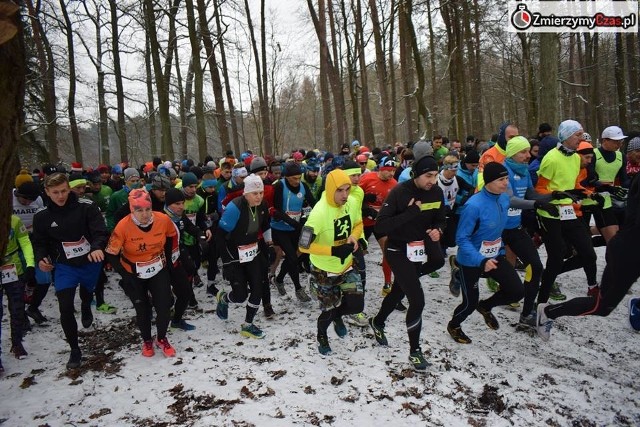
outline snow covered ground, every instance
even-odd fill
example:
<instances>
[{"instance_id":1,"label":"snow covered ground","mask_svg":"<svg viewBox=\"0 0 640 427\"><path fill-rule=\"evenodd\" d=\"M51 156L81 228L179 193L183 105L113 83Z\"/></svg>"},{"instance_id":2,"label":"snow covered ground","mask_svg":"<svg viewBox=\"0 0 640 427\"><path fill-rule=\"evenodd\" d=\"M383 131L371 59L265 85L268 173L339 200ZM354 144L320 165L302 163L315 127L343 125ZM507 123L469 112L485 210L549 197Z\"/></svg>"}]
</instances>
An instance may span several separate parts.
<instances>
[{"instance_id":1,"label":"snow covered ground","mask_svg":"<svg viewBox=\"0 0 640 427\"><path fill-rule=\"evenodd\" d=\"M151 359L142 357L133 308L116 283L117 276L111 275L106 300L119 308L117 315L95 314L94 326L82 333L83 368L68 373L64 367L69 355L57 318L57 303L51 290L43 305L43 313L52 320L47 327L37 327L25 337L26 359L17 361L10 353L8 314L6 307L2 327L3 362L6 372L0 379L0 423L8 426L65 425L133 426L296 425L372 426L377 425L410 426L423 425L470 426L542 425L561 426L640 425L639 336L627 326L627 299L607 318L559 318L548 343L514 328L520 314L505 307L494 310L501 326L498 331L489 330L476 312L462 326L474 342L470 345L456 344L446 332L446 324L459 301L448 293L449 269L445 266L439 279L422 278L427 302L423 318L422 346L432 366L422 375L409 368L407 340L402 312L393 312L387 324L388 348L377 346L370 329L350 326L348 335L341 340L330 330L331 356L321 357L316 350L315 329L318 308L272 292L277 319L267 321L258 314L257 323L268 334L264 340L245 339L238 333L245 309L232 305L228 321L222 321L215 316L213 299L206 296L204 287L195 290L204 312L186 314L198 329L192 332L172 331L168 337L178 353L176 358L166 359L158 353ZM373 242L368 260L368 289L365 312L373 316L379 307L382 278L378 245ZM561 289L570 297L582 295L587 291L582 270L560 276ZM598 248L600 275L603 267L604 248ZM640 295L637 283L631 290ZM488 294L482 282L481 295Z\"/></svg>"}]
</instances>

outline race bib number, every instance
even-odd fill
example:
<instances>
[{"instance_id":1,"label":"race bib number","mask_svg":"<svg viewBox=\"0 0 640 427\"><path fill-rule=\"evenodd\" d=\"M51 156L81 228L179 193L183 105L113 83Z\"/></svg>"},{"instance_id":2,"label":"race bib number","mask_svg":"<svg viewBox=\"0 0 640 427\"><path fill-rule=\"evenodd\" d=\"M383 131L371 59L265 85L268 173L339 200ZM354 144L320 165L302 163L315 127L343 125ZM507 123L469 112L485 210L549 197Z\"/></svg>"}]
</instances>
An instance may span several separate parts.
<instances>
[{"instance_id":1,"label":"race bib number","mask_svg":"<svg viewBox=\"0 0 640 427\"><path fill-rule=\"evenodd\" d=\"M159 273L164 267L164 263L161 257L157 257L149 261L143 262L136 262L136 270L138 277L144 279L148 279L153 277ZM173 253L172 256L173 259Z\"/></svg>"},{"instance_id":2,"label":"race bib number","mask_svg":"<svg viewBox=\"0 0 640 427\"><path fill-rule=\"evenodd\" d=\"M513 217L520 216L522 211L521 209L509 208L508 211L508 216Z\"/></svg>"},{"instance_id":3,"label":"race bib number","mask_svg":"<svg viewBox=\"0 0 640 427\"><path fill-rule=\"evenodd\" d=\"M180 251L179 248L176 248L172 250L171 259L172 264L176 263L180 255Z\"/></svg>"},{"instance_id":4,"label":"race bib number","mask_svg":"<svg viewBox=\"0 0 640 427\"><path fill-rule=\"evenodd\" d=\"M414 241L407 243L407 258L412 262L418 262L422 263L427 261L427 257L424 245L424 241L420 240L418 241Z\"/></svg>"},{"instance_id":5,"label":"race bib number","mask_svg":"<svg viewBox=\"0 0 640 427\"><path fill-rule=\"evenodd\" d=\"M196 225L196 218L197 214L195 213L191 213L193 214L187 214L188 219L195 225Z\"/></svg>"},{"instance_id":6,"label":"race bib number","mask_svg":"<svg viewBox=\"0 0 640 427\"><path fill-rule=\"evenodd\" d=\"M7 264L0 267L0 277L2 283L10 283L18 281L18 277L17 270L15 264Z\"/></svg>"},{"instance_id":7,"label":"race bib number","mask_svg":"<svg viewBox=\"0 0 640 427\"><path fill-rule=\"evenodd\" d=\"M311 212L312 208L309 206L305 206L307 207L303 207L303 216L308 217Z\"/></svg>"},{"instance_id":8,"label":"race bib number","mask_svg":"<svg viewBox=\"0 0 640 427\"><path fill-rule=\"evenodd\" d=\"M258 252L258 245L257 243L258 242L246 245L238 246L239 260L240 263L246 263L252 261L256 256Z\"/></svg>"},{"instance_id":9,"label":"race bib number","mask_svg":"<svg viewBox=\"0 0 640 427\"><path fill-rule=\"evenodd\" d=\"M290 218L295 220L296 221L300 221L301 217L301 212L299 211L287 211L286 213Z\"/></svg>"},{"instance_id":10,"label":"race bib number","mask_svg":"<svg viewBox=\"0 0 640 427\"><path fill-rule=\"evenodd\" d=\"M560 220L572 220L577 218L575 211L572 205L562 205L559 210L560 212Z\"/></svg>"},{"instance_id":11,"label":"race bib number","mask_svg":"<svg viewBox=\"0 0 640 427\"><path fill-rule=\"evenodd\" d=\"M70 259L86 255L90 252L90 245L84 236L77 242L62 242L62 246L67 259Z\"/></svg>"},{"instance_id":12,"label":"race bib number","mask_svg":"<svg viewBox=\"0 0 640 427\"><path fill-rule=\"evenodd\" d=\"M496 257L499 253L501 246L502 242L501 237L493 241L482 241L481 246L479 251L482 256L486 258L492 258Z\"/></svg>"}]
</instances>

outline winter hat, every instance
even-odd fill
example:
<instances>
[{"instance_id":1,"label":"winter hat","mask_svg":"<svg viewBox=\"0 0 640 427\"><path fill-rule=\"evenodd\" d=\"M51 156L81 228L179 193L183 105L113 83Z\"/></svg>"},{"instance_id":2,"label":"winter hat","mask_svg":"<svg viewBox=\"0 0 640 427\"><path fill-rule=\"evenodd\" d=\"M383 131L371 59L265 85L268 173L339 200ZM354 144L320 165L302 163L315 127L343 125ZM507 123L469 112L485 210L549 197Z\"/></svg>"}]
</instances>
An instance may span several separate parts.
<instances>
[{"instance_id":1,"label":"winter hat","mask_svg":"<svg viewBox=\"0 0 640 427\"><path fill-rule=\"evenodd\" d=\"M284 176L287 177L301 175L302 173L301 166L294 162L287 162L285 166L283 173Z\"/></svg>"},{"instance_id":2,"label":"winter hat","mask_svg":"<svg viewBox=\"0 0 640 427\"><path fill-rule=\"evenodd\" d=\"M587 142L592 143L592 138L590 134L586 132L584 132L582 136L582 140Z\"/></svg>"},{"instance_id":3,"label":"winter hat","mask_svg":"<svg viewBox=\"0 0 640 427\"><path fill-rule=\"evenodd\" d=\"M165 205L168 206L177 202L184 201L185 201L185 197L183 193L183 192L178 189L174 188L169 188L171 189L168 189L165 195Z\"/></svg>"},{"instance_id":4,"label":"winter hat","mask_svg":"<svg viewBox=\"0 0 640 427\"><path fill-rule=\"evenodd\" d=\"M485 185L490 183L500 178L508 176L508 172L506 168L501 164L497 162L490 162L484 166L483 177Z\"/></svg>"},{"instance_id":5,"label":"winter hat","mask_svg":"<svg viewBox=\"0 0 640 427\"><path fill-rule=\"evenodd\" d=\"M356 157L356 161L359 163L367 163L368 159L368 157L364 154L360 154Z\"/></svg>"},{"instance_id":6,"label":"winter hat","mask_svg":"<svg viewBox=\"0 0 640 427\"><path fill-rule=\"evenodd\" d=\"M195 175L198 179L201 179L204 174L203 169L197 166L192 166L189 171Z\"/></svg>"},{"instance_id":7,"label":"winter hat","mask_svg":"<svg viewBox=\"0 0 640 427\"><path fill-rule=\"evenodd\" d=\"M577 153L585 155L586 154L594 154L594 149L591 143L585 141L581 141L578 146L577 150L576 151Z\"/></svg>"},{"instance_id":8,"label":"winter hat","mask_svg":"<svg viewBox=\"0 0 640 427\"><path fill-rule=\"evenodd\" d=\"M69 185L72 189L73 188L80 186L86 186L87 182L86 180L81 173L77 172L74 172L70 174L69 179Z\"/></svg>"},{"instance_id":9,"label":"winter hat","mask_svg":"<svg viewBox=\"0 0 640 427\"><path fill-rule=\"evenodd\" d=\"M87 174L87 181L93 183L101 183L102 181L101 175L99 171L95 170Z\"/></svg>"},{"instance_id":10,"label":"winter hat","mask_svg":"<svg viewBox=\"0 0 640 427\"><path fill-rule=\"evenodd\" d=\"M433 149L430 143L424 140L420 140L413 145L412 149L414 156L414 164L423 157L428 156L433 156Z\"/></svg>"},{"instance_id":11,"label":"winter hat","mask_svg":"<svg viewBox=\"0 0 640 427\"><path fill-rule=\"evenodd\" d=\"M166 169L170 169L172 166L172 162L168 160L164 162L163 165Z\"/></svg>"},{"instance_id":12,"label":"winter hat","mask_svg":"<svg viewBox=\"0 0 640 427\"><path fill-rule=\"evenodd\" d=\"M564 142L568 138L575 133L583 129L582 125L578 122L574 120L566 120L561 122L558 128L558 137L560 142Z\"/></svg>"},{"instance_id":13,"label":"winter hat","mask_svg":"<svg viewBox=\"0 0 640 427\"><path fill-rule=\"evenodd\" d=\"M513 124L514 123L508 122L510 121L505 121L500 125L497 141L497 145L504 150L506 150L507 143L506 136L506 128Z\"/></svg>"},{"instance_id":14,"label":"winter hat","mask_svg":"<svg viewBox=\"0 0 640 427\"><path fill-rule=\"evenodd\" d=\"M540 141L538 157L541 161L548 152L553 149L558 145L559 141L556 137L551 135L547 135Z\"/></svg>"},{"instance_id":15,"label":"winter hat","mask_svg":"<svg viewBox=\"0 0 640 427\"><path fill-rule=\"evenodd\" d=\"M128 168L124 170L124 177L125 181L128 181L130 178L135 177L140 177L139 171L137 169L133 168Z\"/></svg>"},{"instance_id":16,"label":"winter hat","mask_svg":"<svg viewBox=\"0 0 640 427\"><path fill-rule=\"evenodd\" d=\"M153 177L151 181L151 189L154 190L167 190L171 188L171 184L169 178L162 174L158 173L153 176Z\"/></svg>"},{"instance_id":17,"label":"winter hat","mask_svg":"<svg viewBox=\"0 0 640 427\"><path fill-rule=\"evenodd\" d=\"M33 182L33 179L31 175L27 170L23 169L22 169L16 177L15 179L14 186L16 188L20 187L20 185L26 182Z\"/></svg>"},{"instance_id":18,"label":"winter hat","mask_svg":"<svg viewBox=\"0 0 640 427\"><path fill-rule=\"evenodd\" d=\"M413 177L417 177L425 173L430 172L437 172L439 168L437 162L433 156L424 156L413 163L412 167Z\"/></svg>"},{"instance_id":19,"label":"winter hat","mask_svg":"<svg viewBox=\"0 0 640 427\"><path fill-rule=\"evenodd\" d=\"M148 192L142 188L134 189L129 192L128 198L130 210L132 212L137 208L151 208L152 204L150 196Z\"/></svg>"},{"instance_id":20,"label":"winter hat","mask_svg":"<svg viewBox=\"0 0 640 427\"><path fill-rule=\"evenodd\" d=\"M247 177L248 173L246 167L242 167L240 168L236 168L232 169L232 177L236 178L240 177L243 178Z\"/></svg>"},{"instance_id":21,"label":"winter hat","mask_svg":"<svg viewBox=\"0 0 640 427\"><path fill-rule=\"evenodd\" d=\"M109 173L109 166L105 165L106 164L102 164L98 166L97 169L100 173Z\"/></svg>"},{"instance_id":22,"label":"winter hat","mask_svg":"<svg viewBox=\"0 0 640 427\"><path fill-rule=\"evenodd\" d=\"M601 135L602 139L621 140L627 137L623 132L621 128L617 126L610 126L606 128L605 128Z\"/></svg>"},{"instance_id":23,"label":"winter hat","mask_svg":"<svg viewBox=\"0 0 640 427\"><path fill-rule=\"evenodd\" d=\"M301 152L297 151L292 154L292 158L297 161L302 161L304 159L304 155Z\"/></svg>"},{"instance_id":24,"label":"winter hat","mask_svg":"<svg viewBox=\"0 0 640 427\"><path fill-rule=\"evenodd\" d=\"M56 166L49 164L45 164L44 166L43 164L42 170L45 175L51 175L57 172L58 172Z\"/></svg>"},{"instance_id":25,"label":"winter hat","mask_svg":"<svg viewBox=\"0 0 640 427\"><path fill-rule=\"evenodd\" d=\"M530 143L525 137L521 136L517 136L507 141L506 152L506 157L508 158L512 157L519 152L525 149L530 149Z\"/></svg>"},{"instance_id":26,"label":"winter hat","mask_svg":"<svg viewBox=\"0 0 640 427\"><path fill-rule=\"evenodd\" d=\"M250 165L249 169L251 173L255 173L261 171L266 171L267 169L267 164L264 158L260 157L254 157L251 162Z\"/></svg>"},{"instance_id":27,"label":"winter hat","mask_svg":"<svg viewBox=\"0 0 640 427\"><path fill-rule=\"evenodd\" d=\"M633 151L640 150L640 137L634 137L629 141L627 149L627 152Z\"/></svg>"},{"instance_id":28,"label":"winter hat","mask_svg":"<svg viewBox=\"0 0 640 427\"><path fill-rule=\"evenodd\" d=\"M118 164L116 165L114 165L112 169L112 174L122 174L123 172L122 166Z\"/></svg>"},{"instance_id":29,"label":"winter hat","mask_svg":"<svg viewBox=\"0 0 640 427\"><path fill-rule=\"evenodd\" d=\"M463 161L463 163L467 164L474 163L479 163L480 156L479 156L478 152L474 150L471 150L467 152Z\"/></svg>"},{"instance_id":30,"label":"winter hat","mask_svg":"<svg viewBox=\"0 0 640 427\"><path fill-rule=\"evenodd\" d=\"M258 192L264 191L264 185L261 178L254 174L252 174L245 178L244 183L244 189L243 194Z\"/></svg>"},{"instance_id":31,"label":"winter hat","mask_svg":"<svg viewBox=\"0 0 640 427\"><path fill-rule=\"evenodd\" d=\"M544 122L546 123L542 123L539 125L538 134L542 133L551 132L552 130L552 126L548 123Z\"/></svg>"},{"instance_id":32,"label":"winter hat","mask_svg":"<svg viewBox=\"0 0 640 427\"><path fill-rule=\"evenodd\" d=\"M39 185L32 181L28 181L30 182L25 182L18 186L15 193L16 196L19 196L32 201L35 201L41 194Z\"/></svg>"},{"instance_id":33,"label":"winter hat","mask_svg":"<svg viewBox=\"0 0 640 427\"><path fill-rule=\"evenodd\" d=\"M205 189L210 187L214 187L217 185L217 181L212 173L208 173L204 175L203 174L203 179L201 182L201 188Z\"/></svg>"},{"instance_id":34,"label":"winter hat","mask_svg":"<svg viewBox=\"0 0 640 427\"><path fill-rule=\"evenodd\" d=\"M309 171L315 172L319 172L320 168L319 164L318 164L317 160L313 159L311 159L307 161L306 169Z\"/></svg>"},{"instance_id":35,"label":"winter hat","mask_svg":"<svg viewBox=\"0 0 640 427\"><path fill-rule=\"evenodd\" d=\"M396 167L397 167L397 163L395 160L386 158L379 166L379 170L382 171L395 171Z\"/></svg>"},{"instance_id":36,"label":"winter hat","mask_svg":"<svg viewBox=\"0 0 640 427\"><path fill-rule=\"evenodd\" d=\"M79 162L72 162L71 165L71 172L82 172L83 170L82 164Z\"/></svg>"},{"instance_id":37,"label":"winter hat","mask_svg":"<svg viewBox=\"0 0 640 427\"><path fill-rule=\"evenodd\" d=\"M330 152L326 152L324 156L324 160L325 162L329 160L334 158L334 154Z\"/></svg>"},{"instance_id":38,"label":"winter hat","mask_svg":"<svg viewBox=\"0 0 640 427\"><path fill-rule=\"evenodd\" d=\"M197 185L198 183L198 179L195 174L191 172L186 172L182 177L182 184L183 188L192 185Z\"/></svg>"},{"instance_id":39,"label":"winter hat","mask_svg":"<svg viewBox=\"0 0 640 427\"><path fill-rule=\"evenodd\" d=\"M342 167L345 173L349 176L362 173L362 171L360 167L355 161L351 160L347 160Z\"/></svg>"},{"instance_id":40,"label":"winter hat","mask_svg":"<svg viewBox=\"0 0 640 427\"><path fill-rule=\"evenodd\" d=\"M351 146L353 147L360 146L360 142L358 140L354 140L353 142L352 140Z\"/></svg>"}]
</instances>

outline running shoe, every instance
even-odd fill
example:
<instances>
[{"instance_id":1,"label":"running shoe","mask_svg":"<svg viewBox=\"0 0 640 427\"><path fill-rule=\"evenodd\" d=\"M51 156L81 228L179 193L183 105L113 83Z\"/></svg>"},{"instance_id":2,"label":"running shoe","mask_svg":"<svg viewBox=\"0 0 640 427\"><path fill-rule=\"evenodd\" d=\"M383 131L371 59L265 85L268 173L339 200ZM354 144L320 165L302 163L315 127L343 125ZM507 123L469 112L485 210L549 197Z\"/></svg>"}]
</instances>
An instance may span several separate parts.
<instances>
[{"instance_id":1,"label":"running shoe","mask_svg":"<svg viewBox=\"0 0 640 427\"><path fill-rule=\"evenodd\" d=\"M382 296L385 297L391 292L392 287L392 283L385 283L381 291Z\"/></svg>"},{"instance_id":2,"label":"running shoe","mask_svg":"<svg viewBox=\"0 0 640 427\"><path fill-rule=\"evenodd\" d=\"M462 330L460 326L456 327L454 327L449 323L447 326L447 330L450 335L454 340L455 341L462 344L470 344L472 341Z\"/></svg>"},{"instance_id":3,"label":"running shoe","mask_svg":"<svg viewBox=\"0 0 640 427\"><path fill-rule=\"evenodd\" d=\"M428 274L428 276L432 278L440 278L440 274L436 271L434 271Z\"/></svg>"},{"instance_id":4,"label":"running shoe","mask_svg":"<svg viewBox=\"0 0 640 427\"><path fill-rule=\"evenodd\" d=\"M550 335L553 324L553 320L549 319L543 310L550 304L548 303L539 303L537 309L536 324L537 332L542 340L547 341L550 339Z\"/></svg>"},{"instance_id":5,"label":"running shoe","mask_svg":"<svg viewBox=\"0 0 640 427\"><path fill-rule=\"evenodd\" d=\"M533 311L528 315L520 315L518 326L529 328L536 328L537 324L536 313L537 312Z\"/></svg>"},{"instance_id":6,"label":"running shoe","mask_svg":"<svg viewBox=\"0 0 640 427\"><path fill-rule=\"evenodd\" d=\"M281 296L286 296L287 294L285 287L283 282L278 281L276 277L272 275L270 278L270 284L275 287L276 287L278 291Z\"/></svg>"},{"instance_id":7,"label":"running shoe","mask_svg":"<svg viewBox=\"0 0 640 427\"><path fill-rule=\"evenodd\" d=\"M494 293L498 291L499 287L499 285L497 281L496 281L492 278L488 277L486 280L486 285L490 292Z\"/></svg>"},{"instance_id":8,"label":"running shoe","mask_svg":"<svg viewBox=\"0 0 640 427\"><path fill-rule=\"evenodd\" d=\"M421 350L419 349L414 352L410 353L409 357L409 361L412 363L414 369L418 371L425 371L428 365L428 364Z\"/></svg>"},{"instance_id":9,"label":"running shoe","mask_svg":"<svg viewBox=\"0 0 640 427\"><path fill-rule=\"evenodd\" d=\"M629 301L629 323L632 329L636 331L640 331L640 298L631 298Z\"/></svg>"},{"instance_id":10,"label":"running shoe","mask_svg":"<svg viewBox=\"0 0 640 427\"><path fill-rule=\"evenodd\" d=\"M207 295L215 297L219 291L215 284L216 283L210 283L207 287L206 291Z\"/></svg>"},{"instance_id":11,"label":"running shoe","mask_svg":"<svg viewBox=\"0 0 640 427\"><path fill-rule=\"evenodd\" d=\"M317 338L318 346L318 350L321 355L326 355L330 354L332 350L329 344L328 337L326 334L318 334Z\"/></svg>"},{"instance_id":12,"label":"running shoe","mask_svg":"<svg viewBox=\"0 0 640 427\"><path fill-rule=\"evenodd\" d=\"M246 337L260 339L264 338L266 334L259 328L252 323L250 324L243 324L241 330L241 335L245 336Z\"/></svg>"},{"instance_id":13,"label":"running shoe","mask_svg":"<svg viewBox=\"0 0 640 427\"><path fill-rule=\"evenodd\" d=\"M226 291L221 290L217 293L216 300L217 298L216 314L220 319L225 320L228 318L228 304L226 295Z\"/></svg>"},{"instance_id":14,"label":"running shoe","mask_svg":"<svg viewBox=\"0 0 640 427\"><path fill-rule=\"evenodd\" d=\"M347 322L353 325L361 327L366 327L368 324L368 320L366 316L362 311L361 313L353 314L346 317Z\"/></svg>"},{"instance_id":15,"label":"running shoe","mask_svg":"<svg viewBox=\"0 0 640 427\"><path fill-rule=\"evenodd\" d=\"M380 327L375 324L373 316L371 319L370 317L368 322L374 333L374 336L379 345L386 346L388 346L388 341L385 335L384 331L384 327Z\"/></svg>"},{"instance_id":16,"label":"running shoe","mask_svg":"<svg viewBox=\"0 0 640 427\"><path fill-rule=\"evenodd\" d=\"M311 301L311 299L304 289L305 288L300 288L295 291L296 296L300 302L306 303Z\"/></svg>"},{"instance_id":17,"label":"running shoe","mask_svg":"<svg viewBox=\"0 0 640 427\"><path fill-rule=\"evenodd\" d=\"M566 295L562 293L558 283L554 282L551 289L549 296L549 299L556 301L563 301L567 299Z\"/></svg>"},{"instance_id":18,"label":"running shoe","mask_svg":"<svg viewBox=\"0 0 640 427\"><path fill-rule=\"evenodd\" d=\"M184 331L191 331L196 329L195 325L190 324L183 319L182 319L178 321L172 320L171 323L171 328L174 329L180 329Z\"/></svg>"},{"instance_id":19,"label":"running shoe","mask_svg":"<svg viewBox=\"0 0 640 427\"><path fill-rule=\"evenodd\" d=\"M266 319L272 319L275 315L275 313L271 304L265 304L263 308L263 312Z\"/></svg>"},{"instance_id":20,"label":"running shoe","mask_svg":"<svg viewBox=\"0 0 640 427\"><path fill-rule=\"evenodd\" d=\"M166 337L163 338L156 341L156 346L161 349L165 357L174 357L176 356L176 352L174 348L173 348Z\"/></svg>"},{"instance_id":21,"label":"running shoe","mask_svg":"<svg viewBox=\"0 0 640 427\"><path fill-rule=\"evenodd\" d=\"M10 350L13 354L15 358L20 360L26 358L28 354L21 343L20 343L13 345Z\"/></svg>"},{"instance_id":22,"label":"running shoe","mask_svg":"<svg viewBox=\"0 0 640 427\"><path fill-rule=\"evenodd\" d=\"M499 324L497 320L493 314L492 315L491 311L486 309L480 305L478 305L476 310L482 315L486 324L490 329L494 330L498 330L499 328Z\"/></svg>"},{"instance_id":23,"label":"running shoe","mask_svg":"<svg viewBox=\"0 0 640 427\"><path fill-rule=\"evenodd\" d=\"M335 331L338 336L338 337L342 338L346 336L347 334L347 329L341 317L337 317L333 322Z\"/></svg>"},{"instance_id":24,"label":"running shoe","mask_svg":"<svg viewBox=\"0 0 640 427\"><path fill-rule=\"evenodd\" d=\"M516 310L520 308L521 306L522 305L518 302L514 302L509 304L508 303L508 307L513 310Z\"/></svg>"},{"instance_id":25,"label":"running shoe","mask_svg":"<svg viewBox=\"0 0 640 427\"><path fill-rule=\"evenodd\" d=\"M40 325L47 322L48 320L40 311L38 308L31 305L29 305L26 309L25 311L27 315L28 316L33 319L36 324Z\"/></svg>"},{"instance_id":26,"label":"running shoe","mask_svg":"<svg viewBox=\"0 0 640 427\"><path fill-rule=\"evenodd\" d=\"M149 341L144 341L142 347L142 356L147 357L153 357L155 353L153 344L153 340L147 340Z\"/></svg>"},{"instance_id":27,"label":"running shoe","mask_svg":"<svg viewBox=\"0 0 640 427\"><path fill-rule=\"evenodd\" d=\"M108 314L116 314L117 312L117 308L106 303L104 303L96 307L97 311Z\"/></svg>"},{"instance_id":28,"label":"running shoe","mask_svg":"<svg viewBox=\"0 0 640 427\"><path fill-rule=\"evenodd\" d=\"M76 369L80 367L81 365L81 360L82 356L80 348L76 348L71 350L70 356L66 366L67 369Z\"/></svg>"}]
</instances>

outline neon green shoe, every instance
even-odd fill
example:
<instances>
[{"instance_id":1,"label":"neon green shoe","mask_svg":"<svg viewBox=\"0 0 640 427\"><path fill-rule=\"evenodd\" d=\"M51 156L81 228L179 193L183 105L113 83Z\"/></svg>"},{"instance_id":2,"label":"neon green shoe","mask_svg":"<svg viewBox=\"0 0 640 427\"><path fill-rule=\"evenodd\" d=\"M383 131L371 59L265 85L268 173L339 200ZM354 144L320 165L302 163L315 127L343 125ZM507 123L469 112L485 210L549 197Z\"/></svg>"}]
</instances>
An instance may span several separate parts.
<instances>
[{"instance_id":1,"label":"neon green shoe","mask_svg":"<svg viewBox=\"0 0 640 427\"><path fill-rule=\"evenodd\" d=\"M241 335L242 335L246 337L260 339L264 338L266 334L263 331L253 324L245 324L242 326Z\"/></svg>"},{"instance_id":2,"label":"neon green shoe","mask_svg":"<svg viewBox=\"0 0 640 427\"><path fill-rule=\"evenodd\" d=\"M435 272L429 273L429 277L434 278L440 278L440 276L438 272L437 271L433 271Z\"/></svg>"},{"instance_id":3,"label":"neon green shoe","mask_svg":"<svg viewBox=\"0 0 640 427\"><path fill-rule=\"evenodd\" d=\"M499 285L497 281L496 281L492 278L488 277L486 280L487 288L493 293L497 292L499 288Z\"/></svg>"},{"instance_id":4,"label":"neon green shoe","mask_svg":"<svg viewBox=\"0 0 640 427\"><path fill-rule=\"evenodd\" d=\"M96 308L97 311L108 314L116 314L117 312L117 308L106 303L102 304Z\"/></svg>"}]
</instances>

